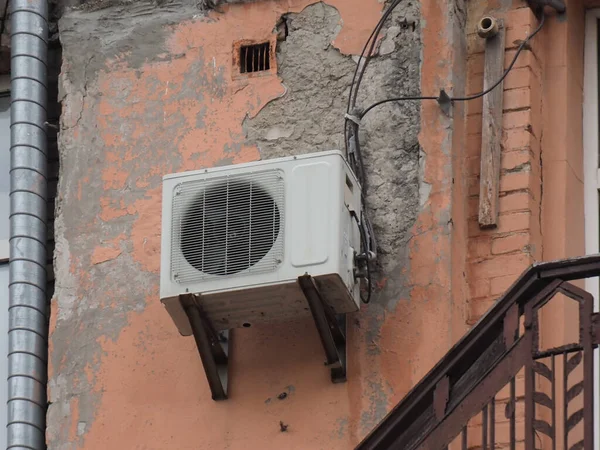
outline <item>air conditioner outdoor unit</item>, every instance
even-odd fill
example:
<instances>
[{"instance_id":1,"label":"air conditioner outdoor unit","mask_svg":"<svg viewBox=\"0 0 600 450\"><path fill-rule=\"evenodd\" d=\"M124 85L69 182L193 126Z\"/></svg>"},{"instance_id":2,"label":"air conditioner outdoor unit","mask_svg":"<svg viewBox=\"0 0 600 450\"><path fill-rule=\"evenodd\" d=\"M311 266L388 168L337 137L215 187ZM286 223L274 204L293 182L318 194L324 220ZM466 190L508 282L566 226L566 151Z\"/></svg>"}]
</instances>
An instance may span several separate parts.
<instances>
[{"instance_id":1,"label":"air conditioner outdoor unit","mask_svg":"<svg viewBox=\"0 0 600 450\"><path fill-rule=\"evenodd\" d=\"M340 151L328 151L316 153L168 175L163 178L163 202L160 298L181 334L190 335L194 331L181 296L194 295L206 318L216 332L259 324L287 321L312 314L307 300L306 276L317 290L330 312L342 314L359 310L360 297L355 268L355 257L360 251L361 237L358 224L361 208L361 188Z\"/></svg>"}]
</instances>

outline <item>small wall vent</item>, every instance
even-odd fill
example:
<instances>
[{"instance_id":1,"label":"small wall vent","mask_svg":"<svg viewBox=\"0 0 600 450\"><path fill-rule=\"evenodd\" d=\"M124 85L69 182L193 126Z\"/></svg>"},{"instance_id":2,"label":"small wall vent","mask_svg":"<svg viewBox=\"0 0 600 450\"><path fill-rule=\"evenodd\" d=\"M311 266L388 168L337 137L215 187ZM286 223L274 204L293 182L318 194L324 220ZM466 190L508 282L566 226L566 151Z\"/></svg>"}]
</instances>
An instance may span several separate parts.
<instances>
[{"instance_id":1,"label":"small wall vent","mask_svg":"<svg viewBox=\"0 0 600 450\"><path fill-rule=\"evenodd\" d=\"M271 47L270 42L260 43L261 44L245 45L240 47L240 57L239 61L240 65L240 74L266 71L270 70L270 57Z\"/></svg>"}]
</instances>

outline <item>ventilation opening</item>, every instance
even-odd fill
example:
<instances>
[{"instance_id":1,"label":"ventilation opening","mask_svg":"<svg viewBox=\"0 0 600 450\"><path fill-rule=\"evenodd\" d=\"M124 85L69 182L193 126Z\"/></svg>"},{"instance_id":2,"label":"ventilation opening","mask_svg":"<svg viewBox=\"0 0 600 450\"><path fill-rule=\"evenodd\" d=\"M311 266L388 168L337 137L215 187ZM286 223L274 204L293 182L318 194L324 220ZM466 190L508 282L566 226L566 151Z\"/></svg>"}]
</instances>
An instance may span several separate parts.
<instances>
[{"instance_id":1,"label":"ventilation opening","mask_svg":"<svg viewBox=\"0 0 600 450\"><path fill-rule=\"evenodd\" d=\"M250 73L270 70L270 42L246 46L240 47L240 73Z\"/></svg>"},{"instance_id":2,"label":"ventilation opening","mask_svg":"<svg viewBox=\"0 0 600 450\"><path fill-rule=\"evenodd\" d=\"M282 219L277 203L268 192L252 181L240 180L228 180L207 188L194 199L181 222L181 249L184 257L192 267L202 272L213 275L232 275L251 268L262 260L274 246L281 231Z\"/></svg>"},{"instance_id":3,"label":"ventilation opening","mask_svg":"<svg viewBox=\"0 0 600 450\"><path fill-rule=\"evenodd\" d=\"M353 184L348 175L346 175L346 186L349 188L350 192L353 192Z\"/></svg>"}]
</instances>

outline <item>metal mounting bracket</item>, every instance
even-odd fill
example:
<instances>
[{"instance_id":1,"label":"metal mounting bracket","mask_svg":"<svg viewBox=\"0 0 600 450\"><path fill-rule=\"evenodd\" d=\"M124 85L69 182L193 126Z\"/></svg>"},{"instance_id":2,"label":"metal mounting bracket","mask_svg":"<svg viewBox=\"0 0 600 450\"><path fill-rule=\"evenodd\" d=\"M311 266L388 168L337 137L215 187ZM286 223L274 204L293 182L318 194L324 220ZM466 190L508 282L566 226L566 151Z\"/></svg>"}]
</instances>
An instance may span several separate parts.
<instances>
[{"instance_id":1,"label":"metal mounting bracket","mask_svg":"<svg viewBox=\"0 0 600 450\"><path fill-rule=\"evenodd\" d=\"M437 99L437 101L442 111L446 116L450 116L451 113L452 101L449 95L442 89L440 92L439 96Z\"/></svg>"},{"instance_id":2,"label":"metal mounting bracket","mask_svg":"<svg viewBox=\"0 0 600 450\"><path fill-rule=\"evenodd\" d=\"M314 278L307 274L298 278L298 282L308 303L327 358L325 363L331 370L331 379L333 383L341 383L347 381L346 372L347 362L346 347L346 314L340 314L336 315L332 310L330 306L325 303Z\"/></svg>"},{"instance_id":3,"label":"metal mounting bracket","mask_svg":"<svg viewBox=\"0 0 600 450\"><path fill-rule=\"evenodd\" d=\"M228 396L229 331L216 332L205 313L200 302L200 296L192 294L181 294L179 299L188 317L211 392L213 400L226 400ZM314 278L309 275L305 275L298 278L299 285L308 303L326 355L326 364L331 370L331 379L333 383L341 383L346 381L346 314L335 314L329 305L325 303Z\"/></svg>"},{"instance_id":4,"label":"metal mounting bracket","mask_svg":"<svg viewBox=\"0 0 600 450\"><path fill-rule=\"evenodd\" d=\"M213 400L225 400L228 396L228 370L229 348L229 331L222 331L218 333L214 330L202 308L198 296L191 294L182 294L179 298L190 322L193 334L211 391Z\"/></svg>"}]
</instances>

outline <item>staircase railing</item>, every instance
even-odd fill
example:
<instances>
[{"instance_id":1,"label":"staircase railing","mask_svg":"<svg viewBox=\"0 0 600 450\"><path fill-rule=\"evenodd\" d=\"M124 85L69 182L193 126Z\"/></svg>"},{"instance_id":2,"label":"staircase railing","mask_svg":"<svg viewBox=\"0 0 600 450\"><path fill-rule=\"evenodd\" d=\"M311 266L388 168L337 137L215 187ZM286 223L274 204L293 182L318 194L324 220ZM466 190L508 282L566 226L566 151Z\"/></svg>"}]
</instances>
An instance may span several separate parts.
<instances>
[{"instance_id":1,"label":"staircase railing","mask_svg":"<svg viewBox=\"0 0 600 450\"><path fill-rule=\"evenodd\" d=\"M600 275L600 254L578 258L537 264L528 269L481 319L404 398L358 446L356 450L471 449L537 449L592 450L600 436L594 434L594 389L600 390L597 376L600 367L594 368L594 350L600 343L600 313L594 313L594 297L570 282ZM572 342L553 348L541 348L539 312L542 308L559 297L567 307L577 307L579 323L565 323L565 327L578 329ZM599 412L595 419L600 422Z\"/></svg>"}]
</instances>

